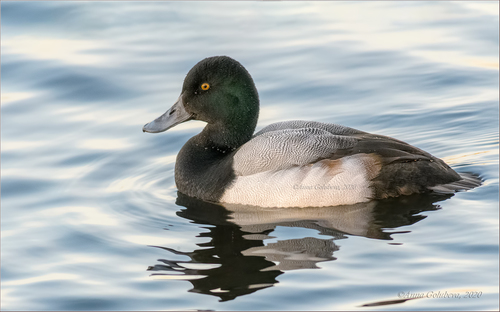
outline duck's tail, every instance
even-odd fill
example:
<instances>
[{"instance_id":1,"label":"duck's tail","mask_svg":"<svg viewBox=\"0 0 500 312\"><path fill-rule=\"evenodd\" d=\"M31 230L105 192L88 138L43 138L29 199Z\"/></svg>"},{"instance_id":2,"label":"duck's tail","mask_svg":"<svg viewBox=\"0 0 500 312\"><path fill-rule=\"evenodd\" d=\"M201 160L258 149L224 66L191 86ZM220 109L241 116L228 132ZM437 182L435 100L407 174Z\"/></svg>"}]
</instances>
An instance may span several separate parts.
<instances>
[{"instance_id":1,"label":"duck's tail","mask_svg":"<svg viewBox=\"0 0 500 312\"><path fill-rule=\"evenodd\" d=\"M461 180L445 184L438 185L427 188L437 193L444 194L450 194L454 193L458 191L464 191L472 189L481 185L483 181L477 174L469 173L459 173Z\"/></svg>"}]
</instances>

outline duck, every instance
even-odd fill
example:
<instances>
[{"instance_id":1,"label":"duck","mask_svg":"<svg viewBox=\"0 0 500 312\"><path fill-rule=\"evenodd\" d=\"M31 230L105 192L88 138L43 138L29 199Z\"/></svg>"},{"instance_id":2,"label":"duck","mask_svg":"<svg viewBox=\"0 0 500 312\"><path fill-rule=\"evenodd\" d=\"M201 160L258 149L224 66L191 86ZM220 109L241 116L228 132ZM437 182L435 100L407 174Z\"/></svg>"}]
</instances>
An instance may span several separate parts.
<instances>
[{"instance_id":1,"label":"duck","mask_svg":"<svg viewBox=\"0 0 500 312\"><path fill-rule=\"evenodd\" d=\"M179 193L208 202L268 207L318 207L348 205L393 197L432 192L444 194L471 189L480 185L482 180L476 175L456 172L442 160L412 145L390 137L366 132L336 124L300 120L284 121L271 124L255 133L259 114L259 96L254 82L248 71L237 61L227 56L213 56L201 60L186 74L180 95L172 107L159 117L143 126L143 132L159 133L191 120L204 121L206 125L200 133L190 138L178 152L175 165L175 183Z\"/></svg>"}]
</instances>

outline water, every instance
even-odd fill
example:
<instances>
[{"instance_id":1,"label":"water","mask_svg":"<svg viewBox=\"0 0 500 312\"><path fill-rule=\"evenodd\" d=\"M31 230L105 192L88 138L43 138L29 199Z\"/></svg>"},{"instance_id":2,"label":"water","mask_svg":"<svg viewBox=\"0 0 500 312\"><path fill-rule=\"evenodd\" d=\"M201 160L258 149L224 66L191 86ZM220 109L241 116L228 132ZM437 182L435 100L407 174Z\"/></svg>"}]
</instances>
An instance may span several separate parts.
<instances>
[{"instance_id":1,"label":"water","mask_svg":"<svg viewBox=\"0 0 500 312\"><path fill-rule=\"evenodd\" d=\"M1 71L2 75L1 138L1 302L3 310L362 310L495 310L499 308L498 145L499 129L498 2L234 2L1 2ZM202 122L189 122L160 135L143 134L141 127L165 111L178 97L186 72L198 61L211 55L228 55L240 61L251 73L259 90L262 108L258 128L282 120L302 119L336 123L404 140L446 160L457 171L478 173L485 181L480 188L448 197L416 196L339 208L273 210L215 206L177 195L173 174L175 157L181 146L204 126ZM467 292L480 298L466 298Z\"/></svg>"}]
</instances>

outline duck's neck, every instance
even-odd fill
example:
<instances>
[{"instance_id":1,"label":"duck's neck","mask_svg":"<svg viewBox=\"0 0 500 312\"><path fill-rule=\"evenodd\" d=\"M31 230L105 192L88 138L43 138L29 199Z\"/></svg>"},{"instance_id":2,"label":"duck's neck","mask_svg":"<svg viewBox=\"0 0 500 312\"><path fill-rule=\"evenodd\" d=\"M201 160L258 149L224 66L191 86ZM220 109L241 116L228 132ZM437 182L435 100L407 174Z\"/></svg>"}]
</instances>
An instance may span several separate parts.
<instances>
[{"instance_id":1,"label":"duck's neck","mask_svg":"<svg viewBox=\"0 0 500 312\"><path fill-rule=\"evenodd\" d=\"M205 147L214 148L226 152L230 152L235 150L250 140L254 132L258 118L255 119L243 124L227 123L207 124L207 125L200 134L196 136L197 143Z\"/></svg>"}]
</instances>

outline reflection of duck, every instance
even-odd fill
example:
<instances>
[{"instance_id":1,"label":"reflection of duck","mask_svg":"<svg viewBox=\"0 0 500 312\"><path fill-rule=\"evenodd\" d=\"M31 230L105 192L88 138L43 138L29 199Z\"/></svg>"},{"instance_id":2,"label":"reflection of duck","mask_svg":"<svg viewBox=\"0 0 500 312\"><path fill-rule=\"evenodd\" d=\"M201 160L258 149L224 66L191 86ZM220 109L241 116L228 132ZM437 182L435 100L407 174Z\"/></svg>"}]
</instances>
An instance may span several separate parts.
<instances>
[{"instance_id":1,"label":"reflection of duck","mask_svg":"<svg viewBox=\"0 0 500 312\"><path fill-rule=\"evenodd\" d=\"M283 209L279 209L234 205L221 205L209 203L178 193L177 205L187 207L176 214L201 225L211 225L208 232L200 233L199 237L210 237L211 241L200 245L201 249L190 252L179 252L166 246L156 246L174 254L187 256L191 259L187 261L158 260L163 263L151 267L147 270L154 271L152 275L189 280L193 285L192 292L214 295L225 301L269 287L277 283L276 277L288 270L315 268L318 262L335 260L333 253L339 249L334 241L354 235L378 239L390 240L393 233L407 233L391 231L399 227L413 224L425 218L420 212L439 209L434 203L447 198L453 195L422 194L358 204L349 206L302 208L288 208L284 214ZM265 240L272 238L269 234L279 226L313 229L330 238L321 239L312 237L293 239L284 239L274 238L275 242L265 244Z\"/></svg>"},{"instance_id":2,"label":"reflection of duck","mask_svg":"<svg viewBox=\"0 0 500 312\"><path fill-rule=\"evenodd\" d=\"M449 193L478 186L481 181L474 176L456 173L443 161L422 150L393 138L368 133L339 125L307 121L289 121L272 124L254 134L259 112L259 102L257 90L250 75L240 63L228 57L211 57L201 61L190 70L185 79L178 101L163 115L143 127L144 132L162 132L183 122L194 119L208 122L202 132L189 140L178 153L175 171L175 181L180 192L207 201L273 207L302 207L344 205L378 199L431 191L443 193Z\"/></svg>"}]
</instances>

